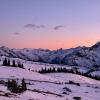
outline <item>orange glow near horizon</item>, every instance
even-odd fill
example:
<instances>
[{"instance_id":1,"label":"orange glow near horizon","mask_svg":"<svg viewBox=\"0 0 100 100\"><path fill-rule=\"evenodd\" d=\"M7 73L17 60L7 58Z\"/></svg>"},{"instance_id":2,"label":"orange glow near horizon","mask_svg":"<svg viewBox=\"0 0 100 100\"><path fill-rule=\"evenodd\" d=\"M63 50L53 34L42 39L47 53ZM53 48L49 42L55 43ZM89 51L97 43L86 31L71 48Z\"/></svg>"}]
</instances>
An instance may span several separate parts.
<instances>
[{"instance_id":1,"label":"orange glow near horizon","mask_svg":"<svg viewBox=\"0 0 100 100\"><path fill-rule=\"evenodd\" d=\"M85 46L89 47L93 45L97 42L99 41L100 34L99 36L99 34L95 34L91 33L91 36L89 35L86 36L88 37L84 36L86 37L78 36L72 36L74 37L70 36L68 37L67 34L69 33L64 33L60 34L59 31L57 34L57 32L54 34L55 33L50 32L52 33L45 33L44 32L45 38L44 36L38 37L38 35L43 34L43 33L38 33L37 37L36 35L35 37L34 34L29 33L29 34L24 33L21 35L15 36L11 35L10 37L6 36L6 38L2 37L0 37L1 43L2 45L0 46L6 46L12 48L32 48L36 49L40 48L54 50L61 48L65 49L74 48L80 46ZM57 35L57 36L52 37L53 34L55 35ZM67 36L68 38L66 38Z\"/></svg>"},{"instance_id":2,"label":"orange glow near horizon","mask_svg":"<svg viewBox=\"0 0 100 100\"><path fill-rule=\"evenodd\" d=\"M10 48L21 48L19 49L24 48L32 48L36 49L40 48L47 49L54 50L62 48L65 49L74 48L80 46L85 46L89 47L93 45L98 41L95 40L91 41L88 39L80 41L66 41L66 43L52 43L54 44L50 43L41 44L43 43L40 44L40 43L34 45L29 43L21 44L20 42L19 46L17 42L15 46L15 44L13 45L9 45Z\"/></svg>"}]
</instances>

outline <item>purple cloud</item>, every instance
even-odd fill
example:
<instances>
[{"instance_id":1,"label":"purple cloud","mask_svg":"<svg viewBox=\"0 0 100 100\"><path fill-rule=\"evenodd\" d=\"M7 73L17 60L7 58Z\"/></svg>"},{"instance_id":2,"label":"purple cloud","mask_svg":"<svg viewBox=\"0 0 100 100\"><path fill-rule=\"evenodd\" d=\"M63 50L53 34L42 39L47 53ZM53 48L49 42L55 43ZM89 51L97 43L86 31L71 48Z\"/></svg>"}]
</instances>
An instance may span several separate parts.
<instances>
[{"instance_id":1,"label":"purple cloud","mask_svg":"<svg viewBox=\"0 0 100 100\"><path fill-rule=\"evenodd\" d=\"M64 27L63 25L58 25L53 28L54 30L58 30Z\"/></svg>"},{"instance_id":2,"label":"purple cloud","mask_svg":"<svg viewBox=\"0 0 100 100\"><path fill-rule=\"evenodd\" d=\"M23 28L31 28L36 29L45 28L45 25L41 25L31 24L27 24L23 26L25 27Z\"/></svg>"},{"instance_id":3,"label":"purple cloud","mask_svg":"<svg viewBox=\"0 0 100 100\"><path fill-rule=\"evenodd\" d=\"M15 35L19 35L21 33L17 32L12 33Z\"/></svg>"}]
</instances>

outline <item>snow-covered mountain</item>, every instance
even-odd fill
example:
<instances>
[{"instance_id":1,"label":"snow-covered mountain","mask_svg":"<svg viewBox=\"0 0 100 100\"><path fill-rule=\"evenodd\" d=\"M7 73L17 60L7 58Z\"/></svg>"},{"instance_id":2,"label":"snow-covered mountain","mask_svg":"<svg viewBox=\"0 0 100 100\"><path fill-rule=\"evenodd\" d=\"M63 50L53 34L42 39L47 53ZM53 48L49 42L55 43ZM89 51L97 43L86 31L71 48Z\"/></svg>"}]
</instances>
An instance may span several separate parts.
<instances>
[{"instance_id":1,"label":"snow-covered mountain","mask_svg":"<svg viewBox=\"0 0 100 100\"><path fill-rule=\"evenodd\" d=\"M0 47L0 56L5 56L14 58L18 58L31 61L42 62L49 63L58 64L62 64L74 66L90 67L91 67L95 65L98 65L99 67L100 63L100 42L99 42L94 45L90 47L79 47L68 49L63 49L53 50L51 51L47 49L30 49L26 48L22 49L10 49L6 47L2 46L4 47Z\"/></svg>"},{"instance_id":2,"label":"snow-covered mountain","mask_svg":"<svg viewBox=\"0 0 100 100\"><path fill-rule=\"evenodd\" d=\"M16 63L17 62L21 62L24 66L24 68L22 68L11 66L2 66L3 61L6 55L1 57L0 62L0 100L100 100L100 81L91 78L76 74L70 73L59 72L51 73L47 73L41 74L43 73L38 73L38 71L47 68L45 69L55 68L55 69L59 68L74 69L76 66L61 65L55 64L42 63L38 62L29 61L17 58L14 58L18 55L14 56L15 52L12 57L11 55L10 61L11 63L14 59ZM9 90L7 84L8 80L16 80L16 81L19 85L24 77L27 86L27 90L21 93L14 93ZM80 71L85 72L87 72L88 71L86 67L82 67L78 66ZM93 75L97 75L100 76L100 71L96 71L92 72ZM45 51L45 53L43 49L43 55L52 51ZM59 53L60 56L62 54L66 51L61 50L64 52L60 52ZM7 48L6 48L9 53L11 52L11 50ZM53 54L55 52L61 51L59 50L57 51L53 51L52 50ZM70 52L72 52L71 50L70 48ZM68 54L68 50L66 50L67 52ZM8 57L6 58L9 58L9 56L7 55ZM3 48L5 48L4 46ZM19 49L18 51L20 51ZM44 58L46 58L45 56Z\"/></svg>"}]
</instances>

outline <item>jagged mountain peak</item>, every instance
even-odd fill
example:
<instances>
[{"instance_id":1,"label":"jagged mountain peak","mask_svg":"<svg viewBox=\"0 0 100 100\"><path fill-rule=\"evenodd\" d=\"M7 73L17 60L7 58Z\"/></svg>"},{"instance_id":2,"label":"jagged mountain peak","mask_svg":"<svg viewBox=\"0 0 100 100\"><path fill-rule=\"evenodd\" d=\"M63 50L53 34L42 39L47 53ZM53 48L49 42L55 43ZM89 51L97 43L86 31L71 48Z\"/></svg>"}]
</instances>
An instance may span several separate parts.
<instances>
[{"instance_id":1,"label":"jagged mountain peak","mask_svg":"<svg viewBox=\"0 0 100 100\"><path fill-rule=\"evenodd\" d=\"M5 46L1 46L0 49L6 49L4 50L11 49Z\"/></svg>"},{"instance_id":2,"label":"jagged mountain peak","mask_svg":"<svg viewBox=\"0 0 100 100\"><path fill-rule=\"evenodd\" d=\"M96 48L100 48L100 42L98 42L91 47L92 49Z\"/></svg>"}]
</instances>

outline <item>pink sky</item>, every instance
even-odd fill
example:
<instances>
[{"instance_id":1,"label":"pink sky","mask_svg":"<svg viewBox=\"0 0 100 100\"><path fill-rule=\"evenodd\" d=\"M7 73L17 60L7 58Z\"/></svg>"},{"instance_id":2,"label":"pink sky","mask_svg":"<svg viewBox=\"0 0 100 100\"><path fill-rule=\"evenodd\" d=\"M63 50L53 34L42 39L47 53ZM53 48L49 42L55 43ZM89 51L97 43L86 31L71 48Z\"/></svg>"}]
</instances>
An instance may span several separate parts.
<instances>
[{"instance_id":1,"label":"pink sky","mask_svg":"<svg viewBox=\"0 0 100 100\"><path fill-rule=\"evenodd\" d=\"M3 45L12 48L44 48L51 49L66 48L70 48L80 46L90 46L94 44L98 41L100 40L100 0L53 0L55 1L49 0L10 0L8 3L8 0L1 0L0 3L0 45L3 46Z\"/></svg>"}]
</instances>

